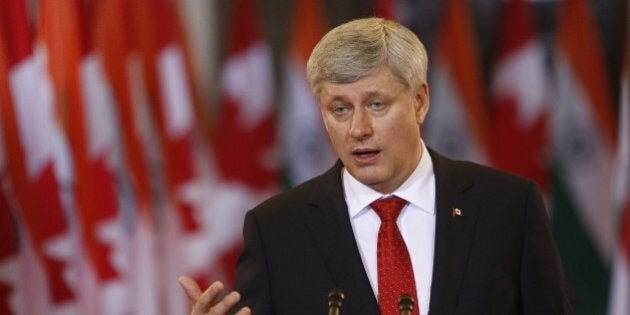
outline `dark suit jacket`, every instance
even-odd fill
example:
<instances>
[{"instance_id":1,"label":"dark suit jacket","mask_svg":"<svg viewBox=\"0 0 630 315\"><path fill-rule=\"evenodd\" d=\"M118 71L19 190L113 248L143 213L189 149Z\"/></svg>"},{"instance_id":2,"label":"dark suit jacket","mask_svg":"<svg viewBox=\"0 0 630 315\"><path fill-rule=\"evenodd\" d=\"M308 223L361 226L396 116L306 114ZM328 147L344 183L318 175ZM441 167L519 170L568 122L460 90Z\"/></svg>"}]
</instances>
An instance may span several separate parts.
<instances>
[{"instance_id":1,"label":"dark suit jacket","mask_svg":"<svg viewBox=\"0 0 630 315\"><path fill-rule=\"evenodd\" d=\"M471 163L451 160L431 151L436 179L436 226L434 264L429 314L572 314L565 284L565 280L542 199L534 184L519 177ZM369 315L379 313L376 299L366 274L352 230L342 187L341 170L343 164L339 162L327 172L293 189L267 200L247 214L244 227L244 247L236 270L236 288L243 297L242 304L250 306L255 314L327 314L327 295L332 288L339 287L346 293L341 314ZM462 209L462 216L453 216L453 208Z\"/></svg>"}]
</instances>

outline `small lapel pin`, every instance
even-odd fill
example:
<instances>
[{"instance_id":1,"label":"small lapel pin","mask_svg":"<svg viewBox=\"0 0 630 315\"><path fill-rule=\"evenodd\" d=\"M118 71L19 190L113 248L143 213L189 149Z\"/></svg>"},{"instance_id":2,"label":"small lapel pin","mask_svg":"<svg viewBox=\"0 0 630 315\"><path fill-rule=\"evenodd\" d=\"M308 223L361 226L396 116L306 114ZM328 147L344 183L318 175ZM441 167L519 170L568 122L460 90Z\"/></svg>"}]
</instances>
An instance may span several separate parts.
<instances>
[{"instance_id":1,"label":"small lapel pin","mask_svg":"<svg viewBox=\"0 0 630 315\"><path fill-rule=\"evenodd\" d=\"M463 215L463 211L461 209L457 208L452 208L452 215L453 217L457 216L461 216Z\"/></svg>"}]
</instances>

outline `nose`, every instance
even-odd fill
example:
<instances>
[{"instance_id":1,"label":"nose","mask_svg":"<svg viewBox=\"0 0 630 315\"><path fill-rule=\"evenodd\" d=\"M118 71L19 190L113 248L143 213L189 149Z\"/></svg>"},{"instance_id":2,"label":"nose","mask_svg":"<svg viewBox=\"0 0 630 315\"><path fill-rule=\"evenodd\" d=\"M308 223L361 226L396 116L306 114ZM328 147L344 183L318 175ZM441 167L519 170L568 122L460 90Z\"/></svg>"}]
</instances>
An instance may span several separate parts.
<instances>
[{"instance_id":1,"label":"nose","mask_svg":"<svg viewBox=\"0 0 630 315\"><path fill-rule=\"evenodd\" d=\"M358 140L363 140L371 136L373 131L372 126L372 120L368 113L363 110L356 110L353 114L351 121L350 132L350 136Z\"/></svg>"}]
</instances>

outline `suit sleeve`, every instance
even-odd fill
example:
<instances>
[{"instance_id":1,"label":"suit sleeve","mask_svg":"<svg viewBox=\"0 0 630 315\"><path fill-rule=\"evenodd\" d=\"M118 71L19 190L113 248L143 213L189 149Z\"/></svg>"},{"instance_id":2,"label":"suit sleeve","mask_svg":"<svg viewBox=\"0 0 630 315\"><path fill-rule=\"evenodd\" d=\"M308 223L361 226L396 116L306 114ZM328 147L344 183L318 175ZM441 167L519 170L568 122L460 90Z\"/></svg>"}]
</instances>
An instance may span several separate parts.
<instances>
[{"instance_id":1,"label":"suit sleeve","mask_svg":"<svg viewBox=\"0 0 630 315\"><path fill-rule=\"evenodd\" d=\"M521 286L523 314L573 314L572 303L558 252L551 231L549 218L541 196L534 184L530 184L525 216L524 243L521 264Z\"/></svg>"},{"instance_id":2,"label":"suit sleeve","mask_svg":"<svg viewBox=\"0 0 630 315\"><path fill-rule=\"evenodd\" d=\"M244 241L243 248L236 267L236 289L241 295L241 302L234 308L234 312L244 306L249 306L252 310L252 314L260 315L273 314L271 303L267 266L264 247L264 243L260 233L260 229L254 213L250 210L245 218L243 230Z\"/></svg>"}]
</instances>

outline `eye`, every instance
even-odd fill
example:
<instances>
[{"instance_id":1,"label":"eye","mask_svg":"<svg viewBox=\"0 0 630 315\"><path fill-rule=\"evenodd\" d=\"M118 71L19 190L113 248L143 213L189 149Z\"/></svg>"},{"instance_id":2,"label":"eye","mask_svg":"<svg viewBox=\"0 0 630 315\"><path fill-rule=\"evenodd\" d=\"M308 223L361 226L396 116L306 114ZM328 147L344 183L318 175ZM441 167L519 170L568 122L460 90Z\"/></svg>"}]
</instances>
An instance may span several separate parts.
<instances>
[{"instance_id":1,"label":"eye","mask_svg":"<svg viewBox=\"0 0 630 315\"><path fill-rule=\"evenodd\" d=\"M385 104L383 102L379 101L372 101L369 105L371 109L376 110L380 110L384 108L385 106Z\"/></svg>"},{"instance_id":2,"label":"eye","mask_svg":"<svg viewBox=\"0 0 630 315\"><path fill-rule=\"evenodd\" d=\"M334 105L332 109L335 115L344 115L348 113L350 109L349 108L348 106L344 105Z\"/></svg>"}]
</instances>

